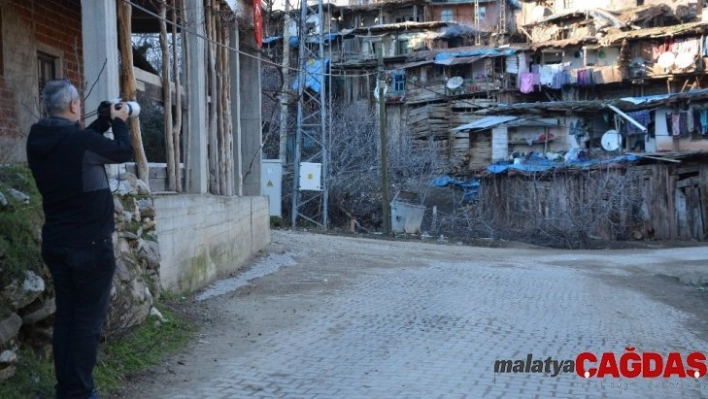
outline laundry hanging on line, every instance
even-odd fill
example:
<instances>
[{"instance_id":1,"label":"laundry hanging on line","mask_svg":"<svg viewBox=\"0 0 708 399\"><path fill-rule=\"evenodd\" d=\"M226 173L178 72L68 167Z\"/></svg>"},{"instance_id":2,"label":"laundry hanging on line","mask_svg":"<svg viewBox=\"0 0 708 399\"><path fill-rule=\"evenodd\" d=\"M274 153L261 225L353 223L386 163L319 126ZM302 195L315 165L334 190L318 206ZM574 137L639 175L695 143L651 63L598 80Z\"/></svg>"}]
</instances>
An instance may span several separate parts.
<instances>
[{"instance_id":1,"label":"laundry hanging on line","mask_svg":"<svg viewBox=\"0 0 708 399\"><path fill-rule=\"evenodd\" d=\"M627 114L633 119L646 128L651 122L651 118L650 111L646 110L630 112ZM644 132L635 125L627 121L624 125L626 135L632 135L643 134Z\"/></svg>"}]
</instances>

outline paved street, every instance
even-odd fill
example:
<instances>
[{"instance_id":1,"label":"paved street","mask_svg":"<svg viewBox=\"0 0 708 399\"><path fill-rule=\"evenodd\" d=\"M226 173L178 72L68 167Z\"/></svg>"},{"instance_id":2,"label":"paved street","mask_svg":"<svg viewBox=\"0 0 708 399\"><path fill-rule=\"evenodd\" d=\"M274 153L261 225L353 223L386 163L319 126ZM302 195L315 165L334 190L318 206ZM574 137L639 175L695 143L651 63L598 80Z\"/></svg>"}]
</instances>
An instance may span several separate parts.
<instances>
[{"instance_id":1,"label":"paved street","mask_svg":"<svg viewBox=\"0 0 708 399\"><path fill-rule=\"evenodd\" d=\"M553 377L544 373L494 373L495 360L525 360L529 353L536 359L574 360L580 352L615 352L618 360L627 346L637 347L636 352L708 352L708 292L679 282L705 278L708 254L705 247L608 251L566 251L528 248L521 245L501 249L359 239L274 231L271 255L256 261L249 271L211 286L197 297L208 316L202 335L188 351L172 359L134 387L134 397L199 398L590 398L708 398L708 378L633 379L605 377L584 379L571 372Z\"/></svg>"}]
</instances>

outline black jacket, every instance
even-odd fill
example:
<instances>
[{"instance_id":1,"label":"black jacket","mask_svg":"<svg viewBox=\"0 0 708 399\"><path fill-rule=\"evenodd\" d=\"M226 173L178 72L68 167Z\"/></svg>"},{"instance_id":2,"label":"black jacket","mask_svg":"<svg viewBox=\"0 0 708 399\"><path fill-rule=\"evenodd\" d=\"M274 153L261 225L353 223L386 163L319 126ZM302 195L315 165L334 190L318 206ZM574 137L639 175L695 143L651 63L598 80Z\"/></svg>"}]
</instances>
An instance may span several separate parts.
<instances>
[{"instance_id":1,"label":"black jacket","mask_svg":"<svg viewBox=\"0 0 708 399\"><path fill-rule=\"evenodd\" d=\"M46 219L42 232L43 243L49 246L84 245L96 240L109 237L114 231L114 210L113 199L104 165L128 162L134 154L126 123L118 118L113 121L113 132L115 140L104 138L99 123L95 122L83 131L78 124L63 118L49 117L41 120L32 126L27 141L27 154L29 165L43 200L43 207Z\"/></svg>"}]
</instances>

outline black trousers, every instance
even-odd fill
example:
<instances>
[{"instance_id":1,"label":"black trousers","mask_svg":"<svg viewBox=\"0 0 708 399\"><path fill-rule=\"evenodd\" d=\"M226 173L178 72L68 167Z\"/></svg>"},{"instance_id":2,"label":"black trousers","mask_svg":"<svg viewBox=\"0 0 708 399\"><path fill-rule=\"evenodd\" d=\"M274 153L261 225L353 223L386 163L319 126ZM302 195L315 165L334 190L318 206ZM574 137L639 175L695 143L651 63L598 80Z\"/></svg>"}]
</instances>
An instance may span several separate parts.
<instances>
[{"instance_id":1,"label":"black trousers","mask_svg":"<svg viewBox=\"0 0 708 399\"><path fill-rule=\"evenodd\" d=\"M107 313L113 276L115 271L115 257L111 238L104 238L82 246L59 246L43 245L42 256L52 275L56 292L56 311L53 335L53 355L57 382L56 389L56 399L86 399L94 395L94 385L92 373L95 366L100 335L103 323Z\"/></svg>"}]
</instances>

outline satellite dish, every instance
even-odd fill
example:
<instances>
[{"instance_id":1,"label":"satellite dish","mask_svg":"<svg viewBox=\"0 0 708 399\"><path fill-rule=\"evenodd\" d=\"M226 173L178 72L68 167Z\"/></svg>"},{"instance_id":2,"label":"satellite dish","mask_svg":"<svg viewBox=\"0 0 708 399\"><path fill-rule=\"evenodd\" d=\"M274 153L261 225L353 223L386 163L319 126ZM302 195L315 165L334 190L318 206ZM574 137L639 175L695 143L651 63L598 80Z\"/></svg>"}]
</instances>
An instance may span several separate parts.
<instances>
[{"instance_id":1,"label":"satellite dish","mask_svg":"<svg viewBox=\"0 0 708 399\"><path fill-rule=\"evenodd\" d=\"M690 67L695 65L695 57L693 54L689 53L680 53L675 59L675 65L679 68L685 69L690 68Z\"/></svg>"},{"instance_id":2,"label":"satellite dish","mask_svg":"<svg viewBox=\"0 0 708 399\"><path fill-rule=\"evenodd\" d=\"M601 147L607 151L616 151L621 147L622 143L622 136L615 130L609 130L602 135L601 141Z\"/></svg>"},{"instance_id":3,"label":"satellite dish","mask_svg":"<svg viewBox=\"0 0 708 399\"><path fill-rule=\"evenodd\" d=\"M376 100L379 100L379 87L378 84L374 90L374 93L373 93ZM388 86L384 86L383 88L384 96L387 94L387 90Z\"/></svg>"},{"instance_id":4,"label":"satellite dish","mask_svg":"<svg viewBox=\"0 0 708 399\"><path fill-rule=\"evenodd\" d=\"M666 69L670 69L674 64L676 58L674 54L671 52L664 52L664 53L660 55L657 61L658 64L662 67Z\"/></svg>"},{"instance_id":5,"label":"satellite dish","mask_svg":"<svg viewBox=\"0 0 708 399\"><path fill-rule=\"evenodd\" d=\"M455 90L459 88L464 83L464 79L460 76L456 76L448 80L446 85L448 89L453 90Z\"/></svg>"}]
</instances>

